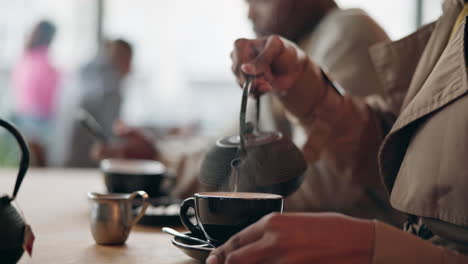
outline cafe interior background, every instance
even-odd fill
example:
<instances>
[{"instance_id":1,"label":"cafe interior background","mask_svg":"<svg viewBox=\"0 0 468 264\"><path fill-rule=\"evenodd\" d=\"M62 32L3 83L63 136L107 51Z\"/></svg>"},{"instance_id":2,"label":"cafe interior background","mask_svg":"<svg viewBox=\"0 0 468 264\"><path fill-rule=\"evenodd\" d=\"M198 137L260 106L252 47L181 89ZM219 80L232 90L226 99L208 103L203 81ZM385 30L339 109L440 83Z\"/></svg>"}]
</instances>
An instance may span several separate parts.
<instances>
[{"instance_id":1,"label":"cafe interior background","mask_svg":"<svg viewBox=\"0 0 468 264\"><path fill-rule=\"evenodd\" d=\"M51 49L52 61L63 74L60 89L72 92L62 100L73 100L73 92L79 92L74 83L78 70L96 54L98 43L104 39L123 38L132 43L134 50L134 57L131 74L126 80L124 100L120 115L121 119L129 125L162 129L174 127L195 127L189 137L207 137L219 134L221 129L239 112L240 91L230 70L230 53L234 39L241 37L254 37L247 16L246 2L242 0L174 0L170 1L154 0L141 0L137 1L119 0L0 0L0 97L0 117L7 118L12 115L12 96L11 79L12 69L20 56L26 39L33 25L42 19L48 19L57 26L57 34ZM361 7L379 22L393 39L401 38L421 25L437 18L441 12L441 0L338 0L342 7ZM17 164L17 150L11 148L6 134L0 133L0 166L7 167ZM54 139L54 145L61 145L59 137ZM46 166L55 166L51 160Z\"/></svg>"}]
</instances>

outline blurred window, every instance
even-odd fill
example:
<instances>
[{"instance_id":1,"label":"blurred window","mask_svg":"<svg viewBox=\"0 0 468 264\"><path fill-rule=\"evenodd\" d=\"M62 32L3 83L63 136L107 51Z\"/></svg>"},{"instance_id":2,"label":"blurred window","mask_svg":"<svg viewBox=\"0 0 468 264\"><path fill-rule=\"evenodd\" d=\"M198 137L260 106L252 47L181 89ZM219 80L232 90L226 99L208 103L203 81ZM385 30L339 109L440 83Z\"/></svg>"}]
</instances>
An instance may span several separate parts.
<instances>
[{"instance_id":1,"label":"blurred window","mask_svg":"<svg viewBox=\"0 0 468 264\"><path fill-rule=\"evenodd\" d=\"M141 0L137 1L119 0L102 0L104 13L102 29L105 37L110 38L119 37L126 38L134 44L135 58L123 109L123 119L132 124L158 126L171 126L200 121L203 129L204 133L214 133L237 116L240 102L240 91L230 71L231 62L229 56L235 38L253 36L247 16L245 0L231 0L227 1L213 0L194 1L190 0ZM97 12L98 0L0 0L0 94L0 115L10 99L6 90L9 82L9 72L23 49L26 36L35 22L43 18L52 20L58 27L57 37L52 48L53 61L64 71L73 72L96 52ZM417 21L416 17L418 2L422 3L422 21L426 23L437 18L441 12L441 0L398 0L386 1L364 0L337 0L343 8L358 7L363 8L382 25L393 39L401 38L416 29Z\"/></svg>"},{"instance_id":2,"label":"blurred window","mask_svg":"<svg viewBox=\"0 0 468 264\"><path fill-rule=\"evenodd\" d=\"M390 1L356 0L338 0L337 2L343 7L349 7L347 8L358 7L363 9L366 11L383 26L392 39L399 39L411 33L417 28L418 24L417 18L418 8L421 8L422 16L422 23L425 24L434 21L441 13L441 8L443 0L394 0ZM417 6L419 2L421 6Z\"/></svg>"},{"instance_id":3,"label":"blurred window","mask_svg":"<svg viewBox=\"0 0 468 264\"><path fill-rule=\"evenodd\" d=\"M132 122L168 126L201 120L206 133L217 130L237 115L240 95L230 71L229 53L235 38L253 36L247 16L245 1L241 0L222 1L216 0L195 1L191 0L161 1L150 0L135 2L123 0L106 1L104 31L110 37L124 36L135 44L136 52L131 89L127 91L127 100L123 112L124 119ZM400 38L414 31L417 23L416 16L417 0L374 1L370 0L339 0L338 3L344 8L359 7L364 9L382 25L393 39ZM440 13L441 0L424 0L424 22L436 18Z\"/></svg>"},{"instance_id":4,"label":"blurred window","mask_svg":"<svg viewBox=\"0 0 468 264\"><path fill-rule=\"evenodd\" d=\"M423 7L422 14L422 20L423 24L426 24L431 22L435 20L441 15L442 11L442 0L422 0Z\"/></svg>"},{"instance_id":5,"label":"blurred window","mask_svg":"<svg viewBox=\"0 0 468 264\"><path fill-rule=\"evenodd\" d=\"M0 67L4 69L10 69L22 51L27 37L30 32L33 25L41 19L47 19L57 25L57 34L53 44L53 59L59 67L67 69L72 69L81 63L88 56L90 52L95 50L94 28L96 27L95 20L95 1L69 0L0 0L1 9L0 10Z\"/></svg>"},{"instance_id":6,"label":"blurred window","mask_svg":"<svg viewBox=\"0 0 468 264\"><path fill-rule=\"evenodd\" d=\"M108 37L124 37L131 41L135 48L135 57L130 88L127 92L127 100L123 110L123 118L131 122L169 126L201 121L202 127L206 133L214 132L232 120L238 110L240 103L240 91L230 70L230 54L234 40L240 37L252 37L245 4L243 0L225 1L213 0L195 1L191 0L159 1L149 0L136 2L125 0L112 0L105 3L104 34Z\"/></svg>"},{"instance_id":7,"label":"blurred window","mask_svg":"<svg viewBox=\"0 0 468 264\"><path fill-rule=\"evenodd\" d=\"M96 26L95 13L95 9L96 5L94 0L13 0L0 0L0 112L2 116L11 109L11 92L9 88L11 70L22 53L27 37L35 23L42 19L47 19L54 23L57 27L57 34L52 46L51 54L53 63L65 74L73 72L79 65L89 58L96 49L95 30Z\"/></svg>"}]
</instances>

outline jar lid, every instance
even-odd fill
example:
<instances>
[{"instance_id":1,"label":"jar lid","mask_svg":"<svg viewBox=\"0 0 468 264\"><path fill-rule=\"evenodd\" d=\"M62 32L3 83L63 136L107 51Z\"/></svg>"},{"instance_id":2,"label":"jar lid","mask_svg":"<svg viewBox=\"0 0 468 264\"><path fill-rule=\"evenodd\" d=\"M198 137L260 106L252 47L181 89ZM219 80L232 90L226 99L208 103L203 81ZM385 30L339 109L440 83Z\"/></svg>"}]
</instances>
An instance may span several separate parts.
<instances>
[{"instance_id":1,"label":"jar lid","mask_svg":"<svg viewBox=\"0 0 468 264\"><path fill-rule=\"evenodd\" d=\"M278 140L282 139L282 134L279 132L253 132L245 135L245 140L246 146L258 146L267 144L278 141ZM216 144L218 147L231 148L235 148L239 147L240 143L240 138L237 134L236 136L231 136L222 138L217 141Z\"/></svg>"}]
</instances>

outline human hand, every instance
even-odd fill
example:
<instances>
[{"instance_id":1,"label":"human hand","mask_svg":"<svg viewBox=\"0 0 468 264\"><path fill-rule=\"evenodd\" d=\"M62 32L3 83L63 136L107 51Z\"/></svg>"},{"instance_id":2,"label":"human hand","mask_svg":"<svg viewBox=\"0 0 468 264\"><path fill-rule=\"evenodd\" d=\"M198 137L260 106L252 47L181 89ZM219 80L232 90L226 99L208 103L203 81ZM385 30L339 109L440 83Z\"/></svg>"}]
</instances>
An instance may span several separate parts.
<instances>
[{"instance_id":1,"label":"human hand","mask_svg":"<svg viewBox=\"0 0 468 264\"><path fill-rule=\"evenodd\" d=\"M154 144L154 140L146 135L139 129L129 127L118 121L114 127L114 134L120 138L117 142L105 144L101 143L98 143L94 145L91 151L91 156L96 160L101 160L107 158L137 159L156 159L158 152Z\"/></svg>"},{"instance_id":2,"label":"human hand","mask_svg":"<svg viewBox=\"0 0 468 264\"><path fill-rule=\"evenodd\" d=\"M246 75L255 76L253 84L253 92L259 94L270 91L281 93L285 92L292 87L305 71L307 63L310 62L306 54L293 43L274 34L273 36L265 37L251 40L245 39L239 39L235 41L234 48L231 54L232 64L232 70L236 76L238 83L242 85L245 81Z\"/></svg>"},{"instance_id":3,"label":"human hand","mask_svg":"<svg viewBox=\"0 0 468 264\"><path fill-rule=\"evenodd\" d=\"M241 263L245 264L254 263L289 263L293 264L306 263L327 263L331 264L340 263L357 264L370 263L372 258L375 228L372 221L358 219L334 213L319 213L281 214L275 213L267 216L238 233L224 244L212 252L207 260L207 264Z\"/></svg>"}]
</instances>

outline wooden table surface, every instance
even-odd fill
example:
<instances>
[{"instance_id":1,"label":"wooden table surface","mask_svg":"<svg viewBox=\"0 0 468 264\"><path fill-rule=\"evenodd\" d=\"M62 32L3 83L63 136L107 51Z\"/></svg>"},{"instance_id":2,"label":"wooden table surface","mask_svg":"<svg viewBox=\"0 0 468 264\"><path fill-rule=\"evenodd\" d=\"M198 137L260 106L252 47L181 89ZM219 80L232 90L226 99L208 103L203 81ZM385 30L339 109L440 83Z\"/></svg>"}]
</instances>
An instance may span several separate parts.
<instances>
[{"instance_id":1,"label":"wooden table surface","mask_svg":"<svg viewBox=\"0 0 468 264\"><path fill-rule=\"evenodd\" d=\"M89 218L90 206L87 199L87 191L105 191L102 175L96 170L37 169L31 169L26 176L19 192L17 201L26 218L27 222L31 225L36 238L32 258L24 254L19 263L59 263L63 264L80 263L128 263L187 264L198 263L183 253L177 248L172 245L170 236L161 232L161 227L151 227L137 226L133 228L127 241L124 246L100 246L94 243L89 226ZM0 194L7 194L11 195L16 177L17 170L0 169Z\"/></svg>"}]
</instances>

